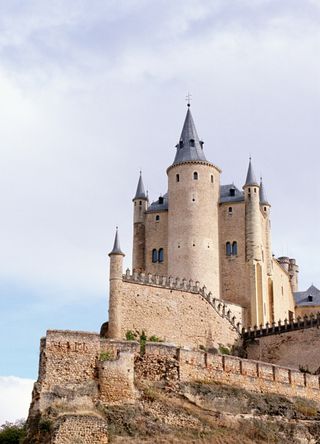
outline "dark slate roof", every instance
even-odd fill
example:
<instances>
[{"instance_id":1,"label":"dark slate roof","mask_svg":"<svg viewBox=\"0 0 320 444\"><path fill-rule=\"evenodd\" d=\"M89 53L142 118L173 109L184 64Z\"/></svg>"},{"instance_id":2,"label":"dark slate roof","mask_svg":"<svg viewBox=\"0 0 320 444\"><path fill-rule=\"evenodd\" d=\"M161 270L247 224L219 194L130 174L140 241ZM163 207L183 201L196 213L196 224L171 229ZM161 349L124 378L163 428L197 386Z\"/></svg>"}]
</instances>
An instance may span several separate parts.
<instances>
[{"instance_id":1,"label":"dark slate roof","mask_svg":"<svg viewBox=\"0 0 320 444\"><path fill-rule=\"evenodd\" d=\"M297 306L316 306L320 305L320 290L318 289L313 285L312 285L305 291L299 292L295 292L294 295L295 301ZM309 300L309 296L311 296L313 300Z\"/></svg>"},{"instance_id":2,"label":"dark slate roof","mask_svg":"<svg viewBox=\"0 0 320 444\"><path fill-rule=\"evenodd\" d=\"M177 150L173 164L174 165L185 162L196 161L207 161L204 154L203 149L203 142L199 139L192 116L189 106L188 108L181 135L180 137L179 144L176 146Z\"/></svg>"},{"instance_id":3,"label":"dark slate roof","mask_svg":"<svg viewBox=\"0 0 320 444\"><path fill-rule=\"evenodd\" d=\"M244 193L237 188L234 184L231 184L227 185L221 185L220 188L220 203L233 202L239 202L244 201ZM234 196L232 191L232 190L234 190Z\"/></svg>"},{"instance_id":4,"label":"dark slate roof","mask_svg":"<svg viewBox=\"0 0 320 444\"><path fill-rule=\"evenodd\" d=\"M119 238L118 231L118 227L116 230L115 238L114 242L113 249L109 254L110 255L114 254L123 255L124 257L124 253L121 251Z\"/></svg>"},{"instance_id":5,"label":"dark slate roof","mask_svg":"<svg viewBox=\"0 0 320 444\"><path fill-rule=\"evenodd\" d=\"M259 192L260 204L265 205L269 205L269 204L265 191L263 183L262 178L260 178L260 188Z\"/></svg>"},{"instance_id":6,"label":"dark slate roof","mask_svg":"<svg viewBox=\"0 0 320 444\"><path fill-rule=\"evenodd\" d=\"M147 210L149 212L156 212L161 211L168 210L168 193L164 194L166 195L160 196L158 200L151 203ZM162 204L161 202L162 200Z\"/></svg>"},{"instance_id":7,"label":"dark slate roof","mask_svg":"<svg viewBox=\"0 0 320 444\"><path fill-rule=\"evenodd\" d=\"M249 163L247 175L246 179L245 186L259 186L257 181L253 170L251 158L250 157Z\"/></svg>"},{"instance_id":8,"label":"dark slate roof","mask_svg":"<svg viewBox=\"0 0 320 444\"><path fill-rule=\"evenodd\" d=\"M137 187L136 192L134 199L147 199L143 182L142 175L141 171L140 170L140 175Z\"/></svg>"}]
</instances>

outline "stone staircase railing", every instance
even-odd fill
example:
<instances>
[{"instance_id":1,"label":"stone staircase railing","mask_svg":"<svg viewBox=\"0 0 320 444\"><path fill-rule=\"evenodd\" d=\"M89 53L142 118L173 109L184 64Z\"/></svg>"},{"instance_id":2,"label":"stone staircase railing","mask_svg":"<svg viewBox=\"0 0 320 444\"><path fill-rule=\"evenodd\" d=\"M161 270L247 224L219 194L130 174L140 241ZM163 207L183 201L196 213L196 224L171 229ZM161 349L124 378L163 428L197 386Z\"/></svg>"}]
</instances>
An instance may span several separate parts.
<instances>
[{"instance_id":1,"label":"stone staircase railing","mask_svg":"<svg viewBox=\"0 0 320 444\"><path fill-rule=\"evenodd\" d=\"M162 276L136 272L135 270L131 275L128 268L123 276L124 281L165 288L189 292L201 295L221 317L227 319L234 329L241 333L242 319L237 318L232 311L229 304L222 300L214 297L211 292L208 292L206 287L200 285L199 281L189 280L185 279Z\"/></svg>"},{"instance_id":2,"label":"stone staircase railing","mask_svg":"<svg viewBox=\"0 0 320 444\"><path fill-rule=\"evenodd\" d=\"M305 315L303 318L299 316L295 319L289 322L286 318L284 321L279 320L277 323L267 323L263 327L263 325L246 328L242 328L241 334L244 340L249 340L271 335L279 334L291 331L300 330L315 327L320 327L320 314L319 312L315 315L311 314L310 316Z\"/></svg>"}]
</instances>

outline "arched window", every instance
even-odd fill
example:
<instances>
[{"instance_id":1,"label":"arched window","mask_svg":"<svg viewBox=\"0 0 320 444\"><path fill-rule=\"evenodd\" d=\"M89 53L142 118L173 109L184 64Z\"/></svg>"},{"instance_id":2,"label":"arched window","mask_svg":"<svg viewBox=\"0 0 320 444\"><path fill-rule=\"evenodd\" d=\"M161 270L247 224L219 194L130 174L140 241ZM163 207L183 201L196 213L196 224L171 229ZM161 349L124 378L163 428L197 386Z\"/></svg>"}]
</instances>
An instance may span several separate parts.
<instances>
[{"instance_id":1,"label":"arched window","mask_svg":"<svg viewBox=\"0 0 320 444\"><path fill-rule=\"evenodd\" d=\"M179 182L180 181L180 177L179 174L176 174L176 182Z\"/></svg>"},{"instance_id":2,"label":"arched window","mask_svg":"<svg viewBox=\"0 0 320 444\"><path fill-rule=\"evenodd\" d=\"M235 240L232 245L232 255L237 256L238 254L238 248L237 243Z\"/></svg>"},{"instance_id":3,"label":"arched window","mask_svg":"<svg viewBox=\"0 0 320 444\"><path fill-rule=\"evenodd\" d=\"M214 177L215 176L211 175L211 183L215 182L214 181Z\"/></svg>"},{"instance_id":4,"label":"arched window","mask_svg":"<svg viewBox=\"0 0 320 444\"><path fill-rule=\"evenodd\" d=\"M226 244L226 254L227 256L231 256L232 255L232 251L231 244L232 243L228 242Z\"/></svg>"},{"instance_id":5,"label":"arched window","mask_svg":"<svg viewBox=\"0 0 320 444\"><path fill-rule=\"evenodd\" d=\"M194 180L198 180L198 173L196 172L193 173L193 178Z\"/></svg>"},{"instance_id":6,"label":"arched window","mask_svg":"<svg viewBox=\"0 0 320 444\"><path fill-rule=\"evenodd\" d=\"M158 253L156 249L153 249L152 252L152 262L155 263L158 261Z\"/></svg>"},{"instance_id":7,"label":"arched window","mask_svg":"<svg viewBox=\"0 0 320 444\"><path fill-rule=\"evenodd\" d=\"M158 221L160 220L160 215L156 215L156 216L155 220Z\"/></svg>"},{"instance_id":8,"label":"arched window","mask_svg":"<svg viewBox=\"0 0 320 444\"><path fill-rule=\"evenodd\" d=\"M160 248L158 252L158 260L159 262L163 262L164 260L164 252L163 248Z\"/></svg>"}]
</instances>

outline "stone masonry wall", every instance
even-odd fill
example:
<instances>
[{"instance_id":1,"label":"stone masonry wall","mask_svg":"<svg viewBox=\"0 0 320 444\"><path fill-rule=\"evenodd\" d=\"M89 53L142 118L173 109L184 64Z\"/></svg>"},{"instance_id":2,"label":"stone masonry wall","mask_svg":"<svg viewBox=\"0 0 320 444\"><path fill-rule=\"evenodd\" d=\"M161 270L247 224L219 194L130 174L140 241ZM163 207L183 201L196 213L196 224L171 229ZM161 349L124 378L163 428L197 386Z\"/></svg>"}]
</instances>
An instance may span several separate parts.
<instances>
[{"instance_id":1,"label":"stone masonry wall","mask_svg":"<svg viewBox=\"0 0 320 444\"><path fill-rule=\"evenodd\" d=\"M148 337L155 335L165 342L173 343L180 346L197 347L201 346L219 348L219 345L232 346L239 340L240 336L235 322L234 326L227 317L228 307L225 314L219 314L199 291L192 292L172 287L166 288L156 285L148 285L130 278L130 282L124 280L117 295L117 303L119 311L119 327L120 335L118 339L124 339L128 331L145 332ZM234 315L231 312L230 317Z\"/></svg>"},{"instance_id":2,"label":"stone masonry wall","mask_svg":"<svg viewBox=\"0 0 320 444\"><path fill-rule=\"evenodd\" d=\"M293 331L289 331L285 333L262 337L248 342L246 346L248 358L280 365L298 368L301 367L308 368L309 371L314 372L320 369L320 355L319 351L320 335L320 329L316 327Z\"/></svg>"},{"instance_id":3,"label":"stone masonry wall","mask_svg":"<svg viewBox=\"0 0 320 444\"><path fill-rule=\"evenodd\" d=\"M52 440L52 444L108 444L107 427L105 421L101 418L95 416L85 415L64 415L58 419L55 425L54 435Z\"/></svg>"}]
</instances>

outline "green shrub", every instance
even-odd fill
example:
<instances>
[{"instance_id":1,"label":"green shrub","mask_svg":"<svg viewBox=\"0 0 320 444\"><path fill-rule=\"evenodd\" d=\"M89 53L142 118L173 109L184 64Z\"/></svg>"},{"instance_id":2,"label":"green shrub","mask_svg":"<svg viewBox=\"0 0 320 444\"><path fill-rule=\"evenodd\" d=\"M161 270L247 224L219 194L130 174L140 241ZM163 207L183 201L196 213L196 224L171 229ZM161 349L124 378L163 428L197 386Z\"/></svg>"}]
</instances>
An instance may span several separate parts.
<instances>
[{"instance_id":1,"label":"green shrub","mask_svg":"<svg viewBox=\"0 0 320 444\"><path fill-rule=\"evenodd\" d=\"M219 344L219 351L221 354L230 355L230 349L222 344Z\"/></svg>"},{"instance_id":2,"label":"green shrub","mask_svg":"<svg viewBox=\"0 0 320 444\"><path fill-rule=\"evenodd\" d=\"M160 338L155 335L153 335L149 337L148 340L148 341L153 342L163 342Z\"/></svg>"},{"instance_id":3,"label":"green shrub","mask_svg":"<svg viewBox=\"0 0 320 444\"><path fill-rule=\"evenodd\" d=\"M132 330L128 330L126 333L126 340L131 341L136 340L137 338L137 333L133 332Z\"/></svg>"},{"instance_id":4,"label":"green shrub","mask_svg":"<svg viewBox=\"0 0 320 444\"><path fill-rule=\"evenodd\" d=\"M113 357L110 352L101 352L100 355L100 361L108 361L113 359Z\"/></svg>"},{"instance_id":5,"label":"green shrub","mask_svg":"<svg viewBox=\"0 0 320 444\"><path fill-rule=\"evenodd\" d=\"M18 421L14 423L7 422L4 424L0 426L0 444L17 444L21 443L25 436L25 422L23 421Z\"/></svg>"}]
</instances>

